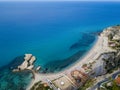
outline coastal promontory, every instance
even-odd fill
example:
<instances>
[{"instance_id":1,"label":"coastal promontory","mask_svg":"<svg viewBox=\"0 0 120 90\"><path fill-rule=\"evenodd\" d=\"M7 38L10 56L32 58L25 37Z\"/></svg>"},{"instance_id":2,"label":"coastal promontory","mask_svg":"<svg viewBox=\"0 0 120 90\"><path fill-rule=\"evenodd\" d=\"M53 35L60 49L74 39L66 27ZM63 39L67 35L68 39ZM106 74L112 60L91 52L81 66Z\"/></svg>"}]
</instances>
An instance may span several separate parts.
<instances>
[{"instance_id":1,"label":"coastal promontory","mask_svg":"<svg viewBox=\"0 0 120 90\"><path fill-rule=\"evenodd\" d=\"M34 67L34 63L36 59L36 57L31 54L25 54L24 61L21 65L19 65L17 69L13 69L14 72L17 72L25 70L29 70L33 72L34 77L30 84L28 86L27 90L99 90L97 89L104 90L114 90L112 89L106 89L109 87L113 88L116 84L116 90L120 90L119 82L120 70L119 72L120 60L120 26L118 25L116 26L108 27L103 30L104 31L100 33L97 38L98 38L95 44L94 45L88 53L82 58L81 58L75 63L69 67L59 72L55 73L41 73L39 72L40 68L40 66L36 68Z\"/></svg>"}]
</instances>

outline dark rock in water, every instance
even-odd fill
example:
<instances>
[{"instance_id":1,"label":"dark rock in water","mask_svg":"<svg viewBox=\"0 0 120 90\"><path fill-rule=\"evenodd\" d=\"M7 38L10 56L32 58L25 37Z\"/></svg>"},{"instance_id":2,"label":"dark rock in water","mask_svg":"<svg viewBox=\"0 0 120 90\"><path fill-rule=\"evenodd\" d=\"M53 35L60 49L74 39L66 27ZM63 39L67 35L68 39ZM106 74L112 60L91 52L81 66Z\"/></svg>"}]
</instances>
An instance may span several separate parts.
<instances>
[{"instance_id":1,"label":"dark rock in water","mask_svg":"<svg viewBox=\"0 0 120 90\"><path fill-rule=\"evenodd\" d=\"M92 33L94 35L100 35L102 31L100 31Z\"/></svg>"},{"instance_id":2,"label":"dark rock in water","mask_svg":"<svg viewBox=\"0 0 120 90\"><path fill-rule=\"evenodd\" d=\"M87 52L85 51L80 51L78 52L72 56L63 60L57 60L47 63L44 67L49 69L46 73L52 72L59 71L63 69L69 65L73 64L74 62L80 58L81 55L82 57L83 53L83 52Z\"/></svg>"},{"instance_id":3,"label":"dark rock in water","mask_svg":"<svg viewBox=\"0 0 120 90\"><path fill-rule=\"evenodd\" d=\"M15 68L19 65L24 61L24 56L19 56L14 59L8 64L0 68L0 70L7 68L9 68L11 71L14 67Z\"/></svg>"},{"instance_id":4,"label":"dark rock in water","mask_svg":"<svg viewBox=\"0 0 120 90\"><path fill-rule=\"evenodd\" d=\"M74 44L70 47L70 49L79 48L80 47L80 43L78 42Z\"/></svg>"},{"instance_id":5,"label":"dark rock in water","mask_svg":"<svg viewBox=\"0 0 120 90\"><path fill-rule=\"evenodd\" d=\"M88 47L92 42L93 44L94 39L95 41L95 36L90 34L85 34L87 33L83 34L81 39L80 39L76 42L70 46L69 50L76 49L83 47Z\"/></svg>"},{"instance_id":6,"label":"dark rock in water","mask_svg":"<svg viewBox=\"0 0 120 90\"><path fill-rule=\"evenodd\" d=\"M43 66L45 67L42 68L48 68L48 70L43 69L46 70L44 71L48 73L51 72L59 71L63 69L69 65L73 63L77 60L85 53L87 49L86 48L90 46L88 45L91 45L95 39L95 35L92 34L94 33L83 33L82 36L83 37L76 42L72 44L69 48L69 50L78 49L79 50L79 48L83 48L82 50L80 49L80 51L79 51L73 55L70 57L63 60L55 60L53 61L52 59L52 62L50 62Z\"/></svg>"},{"instance_id":7,"label":"dark rock in water","mask_svg":"<svg viewBox=\"0 0 120 90\"><path fill-rule=\"evenodd\" d=\"M26 90L26 87L29 83L31 79L30 77L32 76L28 71L24 72L14 73L12 71L13 68L15 68L22 63L24 59L23 56L18 56L20 57L16 57L13 61L6 65L0 68L0 90Z\"/></svg>"}]
</instances>

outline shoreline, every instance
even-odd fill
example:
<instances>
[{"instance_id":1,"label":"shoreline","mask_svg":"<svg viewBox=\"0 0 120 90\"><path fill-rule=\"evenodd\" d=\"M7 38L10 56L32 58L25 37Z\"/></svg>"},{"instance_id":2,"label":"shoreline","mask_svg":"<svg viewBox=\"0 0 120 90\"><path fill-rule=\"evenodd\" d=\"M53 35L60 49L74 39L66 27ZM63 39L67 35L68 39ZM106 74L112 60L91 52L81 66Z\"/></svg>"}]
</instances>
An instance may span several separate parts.
<instances>
[{"instance_id":1,"label":"shoreline","mask_svg":"<svg viewBox=\"0 0 120 90\"><path fill-rule=\"evenodd\" d=\"M61 90L77 90L80 86L84 85L85 82L92 77L96 78L100 76L98 75L103 75L107 72L104 66L108 64L104 61L110 58L112 59L110 60L114 60L114 58L111 58L110 53L111 52L117 53L117 49L118 50L120 49L118 43L118 41L114 41L113 43L113 40L119 40L120 37L119 36L120 34L115 34L114 32L113 36L112 33L115 31L116 33L120 32L120 30L118 31L115 30L119 29L120 29L120 26L116 27L109 27L103 30L103 32L99 35L91 48L86 54L81 57L74 63L68 67L63 70L56 73L48 73L44 74L42 73L38 73L33 70L32 69L35 79L33 79L27 87L27 90L30 90L37 82L42 81L42 83L47 83L49 87L50 86L52 85L55 87L51 87L55 90L56 90L59 88ZM117 64L113 63L112 67L113 67ZM65 85L66 86L62 85L61 84L62 81ZM71 87L75 89L68 89L66 88L70 88ZM80 82L77 82L77 80L80 80ZM117 58L119 54L118 52L117 56ZM111 38L110 35L112 35ZM57 89L55 89L56 87ZM118 48L115 48L116 47Z\"/></svg>"},{"instance_id":2,"label":"shoreline","mask_svg":"<svg viewBox=\"0 0 120 90\"><path fill-rule=\"evenodd\" d=\"M73 70L77 69L81 69L82 65L87 63L95 61L96 58L97 60L97 57L103 52L98 51L102 49L103 49L104 46L103 45L107 43L104 43L104 37L98 36L97 37L97 41L96 39L95 43L89 51L79 59L72 65L71 65L63 70L59 72L55 73L49 73L45 74L39 73L35 73L33 72L35 76L35 79L31 81L29 85L27 86L27 90L31 90L30 89L36 82L41 81L46 81L47 77L48 78L51 80L52 80L62 75L65 75Z\"/></svg>"},{"instance_id":3,"label":"shoreline","mask_svg":"<svg viewBox=\"0 0 120 90\"><path fill-rule=\"evenodd\" d=\"M93 48L94 48L98 41L99 36L98 34L95 38L95 40L92 44L92 45L87 52L84 53L80 58L70 65L67 65L69 66L65 68L62 70L57 72L61 72L72 67L72 66L77 65L75 64L79 62L86 57L90 52L90 50L91 52Z\"/></svg>"}]
</instances>

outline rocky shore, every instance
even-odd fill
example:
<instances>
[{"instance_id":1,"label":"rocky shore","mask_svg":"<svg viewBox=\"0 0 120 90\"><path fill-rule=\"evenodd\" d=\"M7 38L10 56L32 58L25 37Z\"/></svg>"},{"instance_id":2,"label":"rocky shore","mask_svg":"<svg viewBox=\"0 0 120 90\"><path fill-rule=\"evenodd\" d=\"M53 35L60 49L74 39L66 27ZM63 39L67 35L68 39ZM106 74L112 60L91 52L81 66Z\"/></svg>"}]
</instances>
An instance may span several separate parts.
<instances>
[{"instance_id":1,"label":"rocky shore","mask_svg":"<svg viewBox=\"0 0 120 90\"><path fill-rule=\"evenodd\" d=\"M17 69L13 69L13 72L18 72L24 70L31 70L33 73L35 78L32 81L28 87L27 90L31 90L31 87L35 85L34 84L40 81L44 83L45 83L50 86L52 90L77 90L78 88L83 86L87 81L88 80L92 78L96 78L97 80L97 77L101 76L106 74L112 70L117 66L119 65L120 61L120 52L119 54L120 46L120 26L116 26L112 27L109 27L103 30L103 32L99 34L98 39L95 44L89 52L82 58L81 58L74 64L70 67L69 67L64 70L57 73L51 73L47 74L39 73L34 72L40 70L40 66L35 69L34 68L34 63L36 59L36 57L31 54L25 54L24 61L21 65L19 65ZM60 84L61 83L63 84Z\"/></svg>"},{"instance_id":2,"label":"rocky shore","mask_svg":"<svg viewBox=\"0 0 120 90\"><path fill-rule=\"evenodd\" d=\"M34 68L34 62L36 61L36 57L31 54L25 54L24 60L22 64L20 65L15 69L13 69L13 72L17 72L25 70L33 70ZM37 72L40 68L40 66L39 66L36 68Z\"/></svg>"}]
</instances>

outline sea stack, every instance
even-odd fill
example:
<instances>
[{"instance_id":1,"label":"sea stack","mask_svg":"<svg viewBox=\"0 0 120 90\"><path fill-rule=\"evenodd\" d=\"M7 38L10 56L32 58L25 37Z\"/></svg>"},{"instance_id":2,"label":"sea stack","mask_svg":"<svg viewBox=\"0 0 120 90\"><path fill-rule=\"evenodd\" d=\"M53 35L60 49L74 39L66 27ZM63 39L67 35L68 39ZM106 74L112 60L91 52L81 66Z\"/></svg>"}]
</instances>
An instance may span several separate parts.
<instances>
[{"instance_id":1,"label":"sea stack","mask_svg":"<svg viewBox=\"0 0 120 90\"><path fill-rule=\"evenodd\" d=\"M36 57L31 54L25 54L24 60L22 64L20 65L19 65L17 69L13 69L13 73L14 72L25 70L32 70L34 67L34 65L33 65L36 59Z\"/></svg>"}]
</instances>

